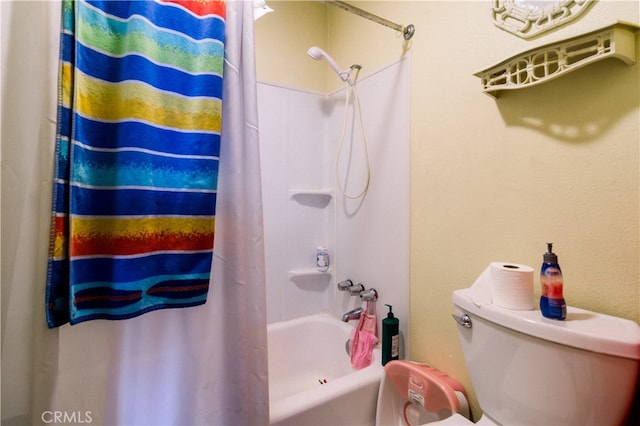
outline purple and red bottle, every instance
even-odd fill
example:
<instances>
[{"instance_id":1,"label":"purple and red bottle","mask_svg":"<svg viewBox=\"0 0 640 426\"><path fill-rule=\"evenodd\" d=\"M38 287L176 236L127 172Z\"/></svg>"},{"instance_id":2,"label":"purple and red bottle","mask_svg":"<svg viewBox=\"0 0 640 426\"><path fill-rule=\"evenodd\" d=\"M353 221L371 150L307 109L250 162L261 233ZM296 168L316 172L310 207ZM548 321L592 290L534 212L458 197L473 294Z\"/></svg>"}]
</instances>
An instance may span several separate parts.
<instances>
[{"instance_id":1,"label":"purple and red bottle","mask_svg":"<svg viewBox=\"0 0 640 426\"><path fill-rule=\"evenodd\" d=\"M543 316L551 319L564 320L566 317L566 304L563 295L563 278L556 254L552 252L552 243L547 243L548 250L543 256L543 260L540 277L541 289L540 308Z\"/></svg>"}]
</instances>

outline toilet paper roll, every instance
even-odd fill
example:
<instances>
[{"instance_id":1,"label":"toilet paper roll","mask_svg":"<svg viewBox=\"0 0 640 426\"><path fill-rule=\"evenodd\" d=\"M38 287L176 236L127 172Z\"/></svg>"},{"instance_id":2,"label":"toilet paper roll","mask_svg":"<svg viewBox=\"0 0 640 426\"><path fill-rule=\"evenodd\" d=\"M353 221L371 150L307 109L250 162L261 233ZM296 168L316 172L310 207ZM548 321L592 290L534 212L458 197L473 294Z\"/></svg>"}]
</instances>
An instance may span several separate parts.
<instances>
[{"instance_id":1,"label":"toilet paper roll","mask_svg":"<svg viewBox=\"0 0 640 426\"><path fill-rule=\"evenodd\" d=\"M489 271L491 294L493 303L503 308L515 310L532 310L534 307L534 296L533 281L534 269L528 266L520 264L505 262L491 262L489 266Z\"/></svg>"},{"instance_id":2,"label":"toilet paper roll","mask_svg":"<svg viewBox=\"0 0 640 426\"><path fill-rule=\"evenodd\" d=\"M482 273L474 282L470 288L470 297L472 301L476 306L480 307L484 305L488 305L493 303L492 293L491 286L491 267L489 264Z\"/></svg>"}]
</instances>

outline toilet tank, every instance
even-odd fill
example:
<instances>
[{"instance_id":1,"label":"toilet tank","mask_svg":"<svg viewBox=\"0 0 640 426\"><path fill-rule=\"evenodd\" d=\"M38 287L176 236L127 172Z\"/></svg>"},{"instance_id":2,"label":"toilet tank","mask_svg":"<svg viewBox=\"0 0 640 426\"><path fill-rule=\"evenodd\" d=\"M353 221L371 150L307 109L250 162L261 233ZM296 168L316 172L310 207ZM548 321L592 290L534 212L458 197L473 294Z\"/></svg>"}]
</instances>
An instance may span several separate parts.
<instances>
[{"instance_id":1,"label":"toilet tank","mask_svg":"<svg viewBox=\"0 0 640 426\"><path fill-rule=\"evenodd\" d=\"M561 321L543 318L539 310L523 311L508 310L492 305L477 306L470 299L468 289L454 291L455 317L469 316L471 324L469 328L457 325L466 363L479 404L485 415L498 424L507 425L622 425L632 405L638 377L640 354L640 326L632 321L567 306L567 320Z\"/></svg>"}]
</instances>

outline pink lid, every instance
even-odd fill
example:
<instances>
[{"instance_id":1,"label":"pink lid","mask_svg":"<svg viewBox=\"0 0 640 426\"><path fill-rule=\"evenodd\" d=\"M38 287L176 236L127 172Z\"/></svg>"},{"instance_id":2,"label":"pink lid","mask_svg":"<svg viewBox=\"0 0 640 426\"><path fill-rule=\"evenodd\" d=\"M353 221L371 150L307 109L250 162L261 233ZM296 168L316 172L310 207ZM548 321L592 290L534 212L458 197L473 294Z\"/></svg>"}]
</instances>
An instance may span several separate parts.
<instances>
[{"instance_id":1,"label":"pink lid","mask_svg":"<svg viewBox=\"0 0 640 426\"><path fill-rule=\"evenodd\" d=\"M460 412L460 403L455 393L457 391L464 393L464 389L460 383L443 373L429 366L409 361L395 360L387 363L384 368L387 375L391 380L397 391L412 402L421 405L426 411L437 412L443 409L448 409L453 413Z\"/></svg>"}]
</instances>

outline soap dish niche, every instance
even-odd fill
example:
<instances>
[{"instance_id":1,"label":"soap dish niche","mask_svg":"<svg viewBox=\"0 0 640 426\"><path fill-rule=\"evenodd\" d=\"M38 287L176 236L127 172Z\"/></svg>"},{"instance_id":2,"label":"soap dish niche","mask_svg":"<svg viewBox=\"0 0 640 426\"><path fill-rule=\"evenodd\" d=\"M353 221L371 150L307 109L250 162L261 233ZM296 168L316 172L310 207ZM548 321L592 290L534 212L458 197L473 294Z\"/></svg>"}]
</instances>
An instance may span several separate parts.
<instances>
[{"instance_id":1,"label":"soap dish niche","mask_svg":"<svg viewBox=\"0 0 640 426\"><path fill-rule=\"evenodd\" d=\"M296 201L300 204L312 207L324 208L328 205L333 197L333 191L329 189L295 189L289 191L290 198Z\"/></svg>"}]
</instances>

